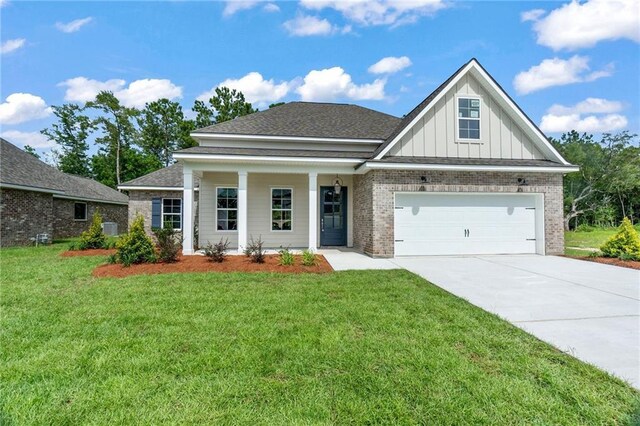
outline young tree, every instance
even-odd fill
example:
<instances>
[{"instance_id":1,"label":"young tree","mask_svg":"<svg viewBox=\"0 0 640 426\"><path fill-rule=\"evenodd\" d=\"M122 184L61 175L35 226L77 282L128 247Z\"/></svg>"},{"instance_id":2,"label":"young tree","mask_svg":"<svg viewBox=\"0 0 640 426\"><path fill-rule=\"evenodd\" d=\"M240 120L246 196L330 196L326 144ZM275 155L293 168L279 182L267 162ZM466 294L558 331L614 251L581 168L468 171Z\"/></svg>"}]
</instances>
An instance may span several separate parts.
<instances>
[{"instance_id":1,"label":"young tree","mask_svg":"<svg viewBox=\"0 0 640 426\"><path fill-rule=\"evenodd\" d=\"M167 99L161 99L150 103L147 103L138 118L138 124L140 128L140 144L144 153L150 155L152 158L157 159L159 167L167 167L171 162L172 158L171 153L177 149L196 145L196 143L189 134L193 127L190 121L185 122L184 114L180 105Z\"/></svg>"},{"instance_id":2,"label":"young tree","mask_svg":"<svg viewBox=\"0 0 640 426\"><path fill-rule=\"evenodd\" d=\"M99 172L94 170L97 179L103 183L115 187L122 182L122 176L123 164L135 149L132 148L137 132L133 120L140 113L136 109L123 106L113 93L108 91L102 91L97 95L95 100L87 103L87 107L99 111L98 117L94 120L94 124L102 130L102 135L96 139L97 143L102 145L100 152L102 157L99 162L101 166ZM111 181L107 168L112 168L115 182ZM103 162L112 163L107 165ZM96 161L92 161L95 166Z\"/></svg>"},{"instance_id":3,"label":"young tree","mask_svg":"<svg viewBox=\"0 0 640 426\"><path fill-rule=\"evenodd\" d=\"M37 152L33 147L29 145L25 145L24 147L24 151L28 153L38 159L40 159L40 155Z\"/></svg>"},{"instance_id":4,"label":"young tree","mask_svg":"<svg viewBox=\"0 0 640 426\"><path fill-rule=\"evenodd\" d=\"M196 128L200 128L230 120L259 111L253 108L252 104L246 101L243 93L227 87L219 87L215 89L215 95L209 99L208 104L199 100L195 101L193 111L197 114L195 122Z\"/></svg>"},{"instance_id":5,"label":"young tree","mask_svg":"<svg viewBox=\"0 0 640 426\"><path fill-rule=\"evenodd\" d=\"M89 158L87 152L89 147L87 139L94 127L90 119L86 116L82 114L83 108L75 104L64 104L64 105L52 107L54 114L57 118L57 122L49 128L40 132L60 146L59 165L60 170L64 172L86 177L91 177L91 171L89 165Z\"/></svg>"}]
</instances>

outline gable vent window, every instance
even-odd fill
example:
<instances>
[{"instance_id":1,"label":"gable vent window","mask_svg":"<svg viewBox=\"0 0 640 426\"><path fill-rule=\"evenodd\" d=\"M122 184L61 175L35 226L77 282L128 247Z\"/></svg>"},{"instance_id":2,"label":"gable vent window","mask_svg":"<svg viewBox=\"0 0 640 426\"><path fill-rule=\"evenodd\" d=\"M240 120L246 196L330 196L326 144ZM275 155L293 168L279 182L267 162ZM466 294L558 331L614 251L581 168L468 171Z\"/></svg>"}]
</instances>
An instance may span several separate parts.
<instances>
[{"instance_id":1,"label":"gable vent window","mask_svg":"<svg viewBox=\"0 0 640 426\"><path fill-rule=\"evenodd\" d=\"M476 140L480 140L480 99L474 98L458 98L458 135L459 139Z\"/></svg>"}]
</instances>

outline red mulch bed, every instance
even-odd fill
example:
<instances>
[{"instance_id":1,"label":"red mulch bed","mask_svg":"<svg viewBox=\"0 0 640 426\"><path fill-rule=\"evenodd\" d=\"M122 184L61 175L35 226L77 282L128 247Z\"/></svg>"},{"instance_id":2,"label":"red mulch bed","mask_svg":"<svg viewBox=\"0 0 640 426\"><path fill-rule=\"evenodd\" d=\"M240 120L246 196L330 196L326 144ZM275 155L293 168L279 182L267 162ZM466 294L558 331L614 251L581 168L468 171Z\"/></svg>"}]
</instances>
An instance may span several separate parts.
<instances>
[{"instance_id":1,"label":"red mulch bed","mask_svg":"<svg viewBox=\"0 0 640 426\"><path fill-rule=\"evenodd\" d=\"M295 263L291 266L285 266L279 265L279 255L265 255L265 262L261 264L251 262L245 255L228 255L222 263L209 262L208 257L197 255L191 256L180 256L176 263L137 264L126 268L120 264L106 264L96 267L93 271L93 277L125 277L133 275L196 272L264 272L287 273L324 273L333 272L332 267L322 255L316 255L317 262L315 266L309 267L301 265L301 256L295 256Z\"/></svg>"},{"instance_id":2,"label":"red mulch bed","mask_svg":"<svg viewBox=\"0 0 640 426\"><path fill-rule=\"evenodd\" d=\"M116 249L89 249L87 250L69 250L61 253L61 257L67 257L88 256L107 256L116 253Z\"/></svg>"},{"instance_id":3,"label":"red mulch bed","mask_svg":"<svg viewBox=\"0 0 640 426\"><path fill-rule=\"evenodd\" d=\"M640 261L625 260L621 260L617 258L597 257L592 258L588 257L566 256L564 257L569 257L575 259L588 261L612 265L622 267L633 269L640 270Z\"/></svg>"}]
</instances>

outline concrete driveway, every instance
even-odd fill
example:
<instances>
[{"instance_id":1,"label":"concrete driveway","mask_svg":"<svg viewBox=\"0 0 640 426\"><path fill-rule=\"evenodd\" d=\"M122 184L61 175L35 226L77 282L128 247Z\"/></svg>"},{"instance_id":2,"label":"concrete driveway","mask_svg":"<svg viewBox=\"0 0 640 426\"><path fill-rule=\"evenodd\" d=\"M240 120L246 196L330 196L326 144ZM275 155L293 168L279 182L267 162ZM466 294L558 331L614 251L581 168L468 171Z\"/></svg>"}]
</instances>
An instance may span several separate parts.
<instances>
[{"instance_id":1,"label":"concrete driveway","mask_svg":"<svg viewBox=\"0 0 640 426\"><path fill-rule=\"evenodd\" d=\"M552 256L523 255L452 257L413 257L395 258L392 262L423 277L431 282L479 307L496 314L537 337L578 358L626 380L636 388L640 388L640 271L584 261Z\"/></svg>"}]
</instances>

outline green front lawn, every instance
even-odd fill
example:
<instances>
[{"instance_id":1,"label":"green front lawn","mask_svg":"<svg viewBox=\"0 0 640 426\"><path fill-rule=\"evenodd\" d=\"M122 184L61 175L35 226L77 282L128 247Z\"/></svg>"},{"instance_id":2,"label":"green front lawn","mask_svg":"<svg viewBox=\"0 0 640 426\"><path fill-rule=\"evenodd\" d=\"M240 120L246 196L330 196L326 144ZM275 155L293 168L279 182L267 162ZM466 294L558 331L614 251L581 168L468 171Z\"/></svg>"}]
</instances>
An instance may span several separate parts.
<instances>
[{"instance_id":1,"label":"green front lawn","mask_svg":"<svg viewBox=\"0 0 640 426\"><path fill-rule=\"evenodd\" d=\"M581 250L573 249L574 247L592 249L598 250L608 239L617 233L618 228L597 228L590 232L580 231L569 231L565 232L565 254L575 256L588 256L592 250ZM636 224L635 229L640 233L640 224Z\"/></svg>"},{"instance_id":2,"label":"green front lawn","mask_svg":"<svg viewBox=\"0 0 640 426\"><path fill-rule=\"evenodd\" d=\"M631 424L639 420L640 395L620 381L553 348L492 315L474 307L406 271L356 271L321 275L203 274L138 276L125 279L93 279L89 272L106 258L58 258L61 246L1 250L0 424L156 424L160 423L221 424L338 424L350 423L441 424Z\"/></svg>"}]
</instances>

